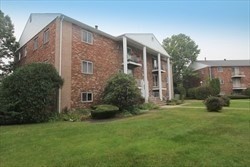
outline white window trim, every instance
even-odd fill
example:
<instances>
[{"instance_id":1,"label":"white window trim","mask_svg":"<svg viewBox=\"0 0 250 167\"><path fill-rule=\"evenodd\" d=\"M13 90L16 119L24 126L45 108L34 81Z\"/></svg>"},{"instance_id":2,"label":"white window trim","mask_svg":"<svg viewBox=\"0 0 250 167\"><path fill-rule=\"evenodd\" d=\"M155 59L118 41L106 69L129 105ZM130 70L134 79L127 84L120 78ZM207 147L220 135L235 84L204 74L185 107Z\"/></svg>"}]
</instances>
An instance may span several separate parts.
<instances>
[{"instance_id":1,"label":"white window trim","mask_svg":"<svg viewBox=\"0 0 250 167\"><path fill-rule=\"evenodd\" d=\"M85 30L82 30L81 37L82 42L89 44L93 44L93 33L90 32ZM84 36L84 32L88 33L87 34L87 41L84 41L83 34ZM88 40L88 34L91 34L91 38L92 36L91 42L88 42L89 38Z\"/></svg>"},{"instance_id":2,"label":"white window trim","mask_svg":"<svg viewBox=\"0 0 250 167\"><path fill-rule=\"evenodd\" d=\"M83 74L93 74L94 67L93 66L93 62L89 61L82 60L81 67L83 68L81 70ZM92 72L90 73L89 71L85 72L84 71L83 62L86 62L88 64L86 65L92 64ZM88 71L88 66L87 69Z\"/></svg>"},{"instance_id":3,"label":"white window trim","mask_svg":"<svg viewBox=\"0 0 250 167\"><path fill-rule=\"evenodd\" d=\"M221 66L217 68L218 70L218 72L223 72L223 66L222 68ZM222 70L219 70L220 69Z\"/></svg>"},{"instance_id":4,"label":"white window trim","mask_svg":"<svg viewBox=\"0 0 250 167\"><path fill-rule=\"evenodd\" d=\"M33 50L37 50L38 48L38 37L35 37L33 41L34 42L33 45ZM35 47L35 43L37 43L36 49Z\"/></svg>"},{"instance_id":5,"label":"white window trim","mask_svg":"<svg viewBox=\"0 0 250 167\"><path fill-rule=\"evenodd\" d=\"M93 93L91 92L81 92L81 102L88 103L89 102L93 102ZM86 97L87 101L83 101L83 98L82 97L84 93L88 96L88 94L91 94L91 98L92 96L91 100L87 100L89 99L87 98Z\"/></svg>"},{"instance_id":6,"label":"white window trim","mask_svg":"<svg viewBox=\"0 0 250 167\"><path fill-rule=\"evenodd\" d=\"M220 78L219 80L221 85L224 84L224 80Z\"/></svg>"},{"instance_id":7,"label":"white window trim","mask_svg":"<svg viewBox=\"0 0 250 167\"><path fill-rule=\"evenodd\" d=\"M24 50L24 57L28 56L27 55L27 47L25 45Z\"/></svg>"},{"instance_id":8,"label":"white window trim","mask_svg":"<svg viewBox=\"0 0 250 167\"><path fill-rule=\"evenodd\" d=\"M49 32L49 28L45 30L43 34L43 44L45 44L49 42L49 34L50 36ZM47 40L45 42L46 37L45 39L46 35L47 33L48 35Z\"/></svg>"}]
</instances>

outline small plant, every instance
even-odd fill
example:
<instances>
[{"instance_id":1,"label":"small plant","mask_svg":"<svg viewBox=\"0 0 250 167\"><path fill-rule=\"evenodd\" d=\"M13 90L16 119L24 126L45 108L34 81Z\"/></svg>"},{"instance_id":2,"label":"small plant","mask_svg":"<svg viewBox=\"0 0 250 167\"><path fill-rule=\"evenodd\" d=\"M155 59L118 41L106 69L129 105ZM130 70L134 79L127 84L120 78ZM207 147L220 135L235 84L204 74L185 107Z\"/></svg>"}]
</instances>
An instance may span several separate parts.
<instances>
[{"instance_id":1,"label":"small plant","mask_svg":"<svg viewBox=\"0 0 250 167\"><path fill-rule=\"evenodd\" d=\"M209 86L201 86L197 88L196 89L195 94L195 98L199 100L203 100L207 98L208 96L212 95L212 91L213 91L211 87Z\"/></svg>"},{"instance_id":2,"label":"small plant","mask_svg":"<svg viewBox=\"0 0 250 167\"><path fill-rule=\"evenodd\" d=\"M221 98L223 102L223 106L229 107L230 105L230 98L228 96L224 95L219 98Z\"/></svg>"},{"instance_id":3,"label":"small plant","mask_svg":"<svg viewBox=\"0 0 250 167\"><path fill-rule=\"evenodd\" d=\"M188 89L188 90L187 94L189 98L194 99L195 99L195 94L196 88L192 88Z\"/></svg>"},{"instance_id":4,"label":"small plant","mask_svg":"<svg viewBox=\"0 0 250 167\"><path fill-rule=\"evenodd\" d=\"M139 105L139 109L146 110L159 109L159 106L151 102L147 103L146 103Z\"/></svg>"},{"instance_id":5,"label":"small plant","mask_svg":"<svg viewBox=\"0 0 250 167\"><path fill-rule=\"evenodd\" d=\"M95 109L91 111L91 115L93 119L101 119L110 118L114 117L119 110L119 108L115 106L111 105L103 104L104 105L99 105L92 107Z\"/></svg>"},{"instance_id":6,"label":"small plant","mask_svg":"<svg viewBox=\"0 0 250 167\"><path fill-rule=\"evenodd\" d=\"M244 92L245 95L249 97L250 97L250 88L247 88Z\"/></svg>"},{"instance_id":7,"label":"small plant","mask_svg":"<svg viewBox=\"0 0 250 167\"><path fill-rule=\"evenodd\" d=\"M204 102L208 111L215 111L217 112L222 109L223 105L223 102L221 98L212 96L209 96Z\"/></svg>"}]
</instances>

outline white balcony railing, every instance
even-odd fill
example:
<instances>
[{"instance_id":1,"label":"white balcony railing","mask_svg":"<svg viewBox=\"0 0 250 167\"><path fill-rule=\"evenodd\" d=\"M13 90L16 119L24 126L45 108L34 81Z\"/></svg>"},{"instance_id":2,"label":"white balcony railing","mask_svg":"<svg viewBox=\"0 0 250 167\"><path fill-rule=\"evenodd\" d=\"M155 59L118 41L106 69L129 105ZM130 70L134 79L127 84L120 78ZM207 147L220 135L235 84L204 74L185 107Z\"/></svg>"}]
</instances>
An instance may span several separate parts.
<instances>
[{"instance_id":1,"label":"white balcony railing","mask_svg":"<svg viewBox=\"0 0 250 167\"><path fill-rule=\"evenodd\" d=\"M245 77L245 76L244 72L240 72L238 71L236 72L232 72L232 77Z\"/></svg>"},{"instance_id":2,"label":"white balcony railing","mask_svg":"<svg viewBox=\"0 0 250 167\"><path fill-rule=\"evenodd\" d=\"M140 58L135 55L132 55L128 54L127 56L127 60L130 61L137 63L140 63Z\"/></svg>"},{"instance_id":3,"label":"white balcony railing","mask_svg":"<svg viewBox=\"0 0 250 167\"><path fill-rule=\"evenodd\" d=\"M246 89L246 85L244 84L233 84L233 89Z\"/></svg>"}]
</instances>

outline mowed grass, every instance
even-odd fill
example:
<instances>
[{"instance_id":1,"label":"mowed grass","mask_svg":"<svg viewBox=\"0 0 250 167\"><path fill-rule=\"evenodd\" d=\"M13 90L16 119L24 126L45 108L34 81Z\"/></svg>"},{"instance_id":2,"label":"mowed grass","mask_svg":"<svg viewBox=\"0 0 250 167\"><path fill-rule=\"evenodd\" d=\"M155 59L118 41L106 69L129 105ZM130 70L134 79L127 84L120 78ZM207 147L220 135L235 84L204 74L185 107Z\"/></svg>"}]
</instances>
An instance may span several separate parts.
<instances>
[{"instance_id":1,"label":"mowed grass","mask_svg":"<svg viewBox=\"0 0 250 167\"><path fill-rule=\"evenodd\" d=\"M239 99L235 100L230 100L230 108L242 108L249 109L250 107L250 99L238 100ZM204 107L203 101L201 100L185 100L184 106L199 107ZM229 107L224 107L224 109L226 109Z\"/></svg>"},{"instance_id":2,"label":"mowed grass","mask_svg":"<svg viewBox=\"0 0 250 167\"><path fill-rule=\"evenodd\" d=\"M57 167L98 166L102 167L109 166L139 166L143 167L150 166L221 166L249 166L250 162L250 129L249 125L250 115L248 110L249 106L246 103L246 108L238 109L226 109L219 113L210 112L206 112L205 108L188 108L182 107L162 109L133 117L108 121L90 122L61 122L27 125L4 126L0 127L0 167L6 167L18 166L23 167L37 167L42 166ZM237 101L238 105L245 102Z\"/></svg>"}]
</instances>

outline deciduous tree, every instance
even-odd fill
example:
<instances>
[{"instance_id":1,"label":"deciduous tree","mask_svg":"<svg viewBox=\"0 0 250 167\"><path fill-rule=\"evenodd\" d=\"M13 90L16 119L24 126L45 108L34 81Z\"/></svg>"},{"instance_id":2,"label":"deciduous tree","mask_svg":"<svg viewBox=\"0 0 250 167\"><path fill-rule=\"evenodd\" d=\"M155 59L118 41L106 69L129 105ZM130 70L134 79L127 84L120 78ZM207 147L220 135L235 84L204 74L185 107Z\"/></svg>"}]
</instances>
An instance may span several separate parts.
<instances>
[{"instance_id":1,"label":"deciduous tree","mask_svg":"<svg viewBox=\"0 0 250 167\"><path fill-rule=\"evenodd\" d=\"M192 70L188 67L189 64L197 59L197 57L200 52L199 48L198 50L198 45L188 36L184 34L179 34L177 35L173 35L172 37L164 39L163 42L163 46L167 52L168 52L171 57L171 60L173 64L173 79L175 88L178 84L183 84L183 79L187 76L191 76L194 74Z\"/></svg>"},{"instance_id":2,"label":"deciduous tree","mask_svg":"<svg viewBox=\"0 0 250 167\"><path fill-rule=\"evenodd\" d=\"M9 73L13 70L13 61L14 55L16 51L19 46L18 42L16 42L16 39L13 34L14 34L14 27L9 16L8 15L4 15L4 14L0 9L0 78L5 75Z\"/></svg>"}]
</instances>

